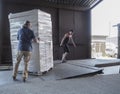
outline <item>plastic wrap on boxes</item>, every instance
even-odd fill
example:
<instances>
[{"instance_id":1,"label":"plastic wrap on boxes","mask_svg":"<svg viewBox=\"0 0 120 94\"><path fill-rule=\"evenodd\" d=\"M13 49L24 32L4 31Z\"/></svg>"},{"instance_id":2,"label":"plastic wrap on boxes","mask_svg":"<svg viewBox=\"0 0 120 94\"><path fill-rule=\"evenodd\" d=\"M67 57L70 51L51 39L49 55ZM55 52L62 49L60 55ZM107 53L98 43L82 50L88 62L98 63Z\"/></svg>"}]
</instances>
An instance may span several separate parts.
<instances>
[{"instance_id":1,"label":"plastic wrap on boxes","mask_svg":"<svg viewBox=\"0 0 120 94\"><path fill-rule=\"evenodd\" d=\"M33 47L32 55L31 60L29 63L28 70L30 72L36 73L40 73L48 71L49 69L53 68L53 49L52 44L53 46L52 41L52 28L51 15L47 13L37 9L32 10L13 14L11 14L9 16L10 28L11 42L12 50L13 66L15 65L16 61L17 47L18 43L17 38L17 33L18 31L22 26L26 20L29 20L32 24L32 29L34 32L36 37L40 37L41 41L38 43L32 43ZM23 59L21 62L18 70L21 71L22 71L24 67L24 64Z\"/></svg>"}]
</instances>

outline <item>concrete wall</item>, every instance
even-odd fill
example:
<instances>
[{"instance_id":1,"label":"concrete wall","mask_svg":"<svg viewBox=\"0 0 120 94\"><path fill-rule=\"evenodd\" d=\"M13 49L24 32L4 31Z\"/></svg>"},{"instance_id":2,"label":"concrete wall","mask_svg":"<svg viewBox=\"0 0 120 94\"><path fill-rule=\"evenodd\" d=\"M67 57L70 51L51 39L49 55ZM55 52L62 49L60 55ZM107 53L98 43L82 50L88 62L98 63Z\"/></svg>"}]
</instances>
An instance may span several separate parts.
<instances>
[{"instance_id":1,"label":"concrete wall","mask_svg":"<svg viewBox=\"0 0 120 94\"><path fill-rule=\"evenodd\" d=\"M73 29L74 31L74 36L73 36L75 41L77 45L77 48L73 48L72 44L70 47L71 51L71 52L69 56L68 55L68 59L81 59L90 58L91 56L90 46L91 38L90 17L90 11L83 12L79 11L63 9L54 8L45 6L36 5L20 3L8 3L4 2L3 7L3 8L0 14L2 14L3 18L1 22L2 22L3 26L2 27L2 33L0 30L0 35L2 35L0 42L2 45L0 46L0 50L5 51L1 53L2 55L2 63L5 62L3 63L11 62L11 52L10 37L9 26L8 15L9 13L13 13L25 11L33 9L40 9L47 12L51 14L52 20L53 41L53 45L54 49L53 53L54 55L54 60L59 59L61 59L62 51L62 50L59 46L61 39L63 36L65 32L67 32L68 29Z\"/></svg>"}]
</instances>

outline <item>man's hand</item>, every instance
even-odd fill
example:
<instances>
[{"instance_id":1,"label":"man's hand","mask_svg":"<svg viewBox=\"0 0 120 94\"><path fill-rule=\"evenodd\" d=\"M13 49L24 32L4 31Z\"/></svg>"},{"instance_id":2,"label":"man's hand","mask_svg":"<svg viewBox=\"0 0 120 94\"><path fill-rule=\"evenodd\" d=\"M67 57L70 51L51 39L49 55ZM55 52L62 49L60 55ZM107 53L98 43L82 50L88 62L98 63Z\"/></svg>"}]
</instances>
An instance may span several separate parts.
<instances>
[{"instance_id":1,"label":"man's hand","mask_svg":"<svg viewBox=\"0 0 120 94\"><path fill-rule=\"evenodd\" d=\"M60 47L62 47L62 44L60 44Z\"/></svg>"},{"instance_id":2,"label":"man's hand","mask_svg":"<svg viewBox=\"0 0 120 94\"><path fill-rule=\"evenodd\" d=\"M73 43L73 46L76 48L77 47L75 43Z\"/></svg>"},{"instance_id":3,"label":"man's hand","mask_svg":"<svg viewBox=\"0 0 120 94\"><path fill-rule=\"evenodd\" d=\"M40 37L36 38L36 42L39 43L40 42L40 38L38 38Z\"/></svg>"},{"instance_id":4,"label":"man's hand","mask_svg":"<svg viewBox=\"0 0 120 94\"><path fill-rule=\"evenodd\" d=\"M39 38L34 38L33 41L37 43L41 42L40 41L40 38L38 37Z\"/></svg>"},{"instance_id":5,"label":"man's hand","mask_svg":"<svg viewBox=\"0 0 120 94\"><path fill-rule=\"evenodd\" d=\"M40 41L40 38L38 36L37 40Z\"/></svg>"}]
</instances>

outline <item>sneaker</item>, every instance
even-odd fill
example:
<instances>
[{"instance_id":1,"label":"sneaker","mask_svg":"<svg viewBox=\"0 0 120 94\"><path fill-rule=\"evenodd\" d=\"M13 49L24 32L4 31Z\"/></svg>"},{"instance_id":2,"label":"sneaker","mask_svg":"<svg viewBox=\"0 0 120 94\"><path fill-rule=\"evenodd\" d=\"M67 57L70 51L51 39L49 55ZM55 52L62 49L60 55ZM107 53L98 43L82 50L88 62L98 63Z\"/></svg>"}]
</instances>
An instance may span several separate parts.
<instances>
[{"instance_id":1,"label":"sneaker","mask_svg":"<svg viewBox=\"0 0 120 94\"><path fill-rule=\"evenodd\" d=\"M67 61L66 60L62 60L61 63L66 63Z\"/></svg>"},{"instance_id":2,"label":"sneaker","mask_svg":"<svg viewBox=\"0 0 120 94\"><path fill-rule=\"evenodd\" d=\"M16 79L16 77L14 75L13 78L14 82Z\"/></svg>"}]
</instances>

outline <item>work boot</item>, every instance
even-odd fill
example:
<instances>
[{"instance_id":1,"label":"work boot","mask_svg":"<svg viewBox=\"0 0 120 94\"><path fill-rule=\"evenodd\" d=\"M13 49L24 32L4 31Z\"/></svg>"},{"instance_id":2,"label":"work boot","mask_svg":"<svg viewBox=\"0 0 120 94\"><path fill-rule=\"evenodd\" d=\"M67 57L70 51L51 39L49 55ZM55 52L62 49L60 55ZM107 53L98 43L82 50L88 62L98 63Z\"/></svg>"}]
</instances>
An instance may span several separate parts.
<instances>
[{"instance_id":1,"label":"work boot","mask_svg":"<svg viewBox=\"0 0 120 94\"><path fill-rule=\"evenodd\" d=\"M26 77L23 77L23 82L26 82Z\"/></svg>"}]
</instances>

